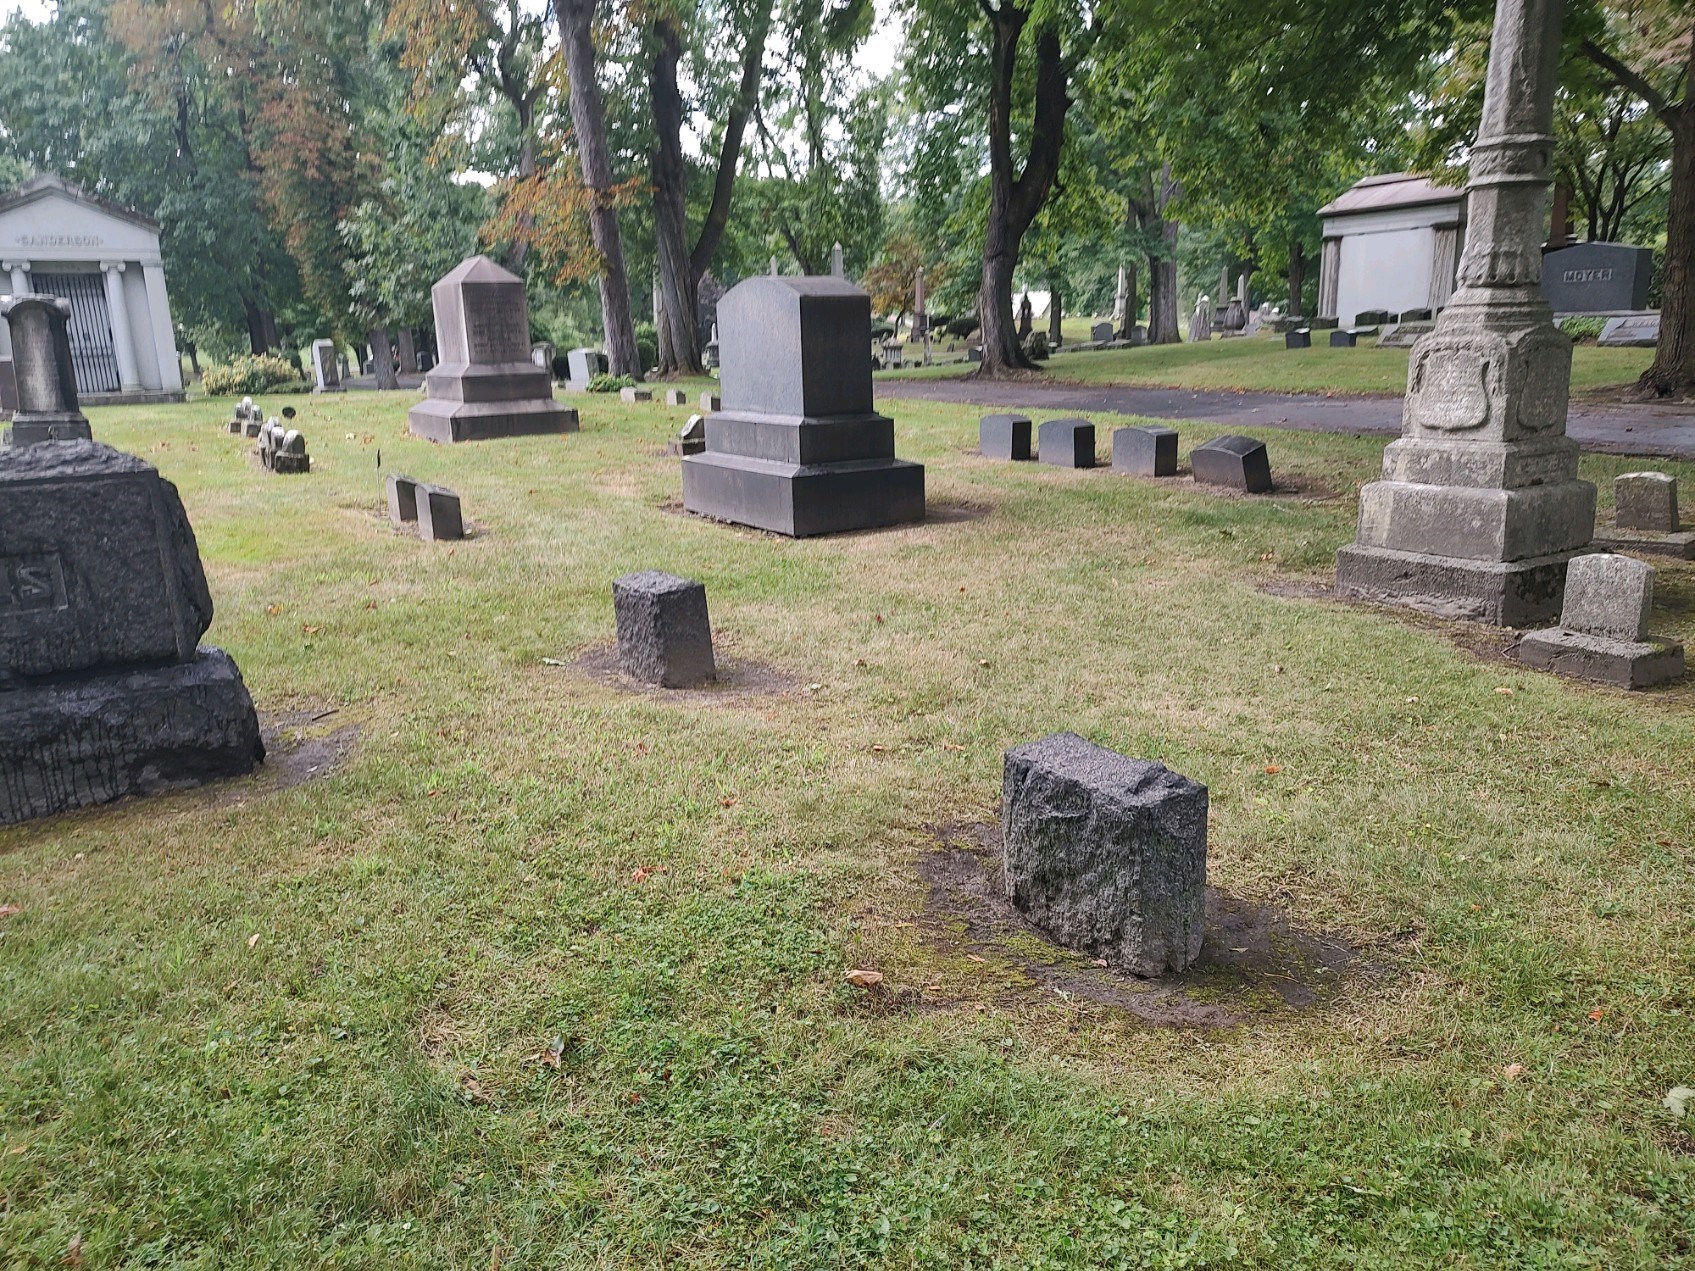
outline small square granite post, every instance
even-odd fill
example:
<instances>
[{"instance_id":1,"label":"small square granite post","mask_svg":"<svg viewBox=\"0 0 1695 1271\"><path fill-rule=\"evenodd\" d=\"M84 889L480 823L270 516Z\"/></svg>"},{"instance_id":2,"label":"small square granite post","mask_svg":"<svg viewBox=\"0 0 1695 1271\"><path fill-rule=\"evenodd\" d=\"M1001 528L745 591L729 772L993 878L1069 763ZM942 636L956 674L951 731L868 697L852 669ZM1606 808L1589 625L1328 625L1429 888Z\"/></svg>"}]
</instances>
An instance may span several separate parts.
<instances>
[{"instance_id":1,"label":"small square granite post","mask_svg":"<svg viewBox=\"0 0 1695 1271\"><path fill-rule=\"evenodd\" d=\"M386 480L387 499L390 518L396 526L418 521L417 491L420 483L415 479L402 474L390 474Z\"/></svg>"},{"instance_id":2,"label":"small square granite post","mask_svg":"<svg viewBox=\"0 0 1695 1271\"><path fill-rule=\"evenodd\" d=\"M1685 666L1683 647L1675 641L1653 639L1648 634L1654 574L1653 567L1621 555L1593 554L1573 558L1567 567L1560 626L1528 633L1519 642L1518 657L1525 665L1632 689L1644 688L1682 676Z\"/></svg>"},{"instance_id":3,"label":"small square granite post","mask_svg":"<svg viewBox=\"0 0 1695 1271\"><path fill-rule=\"evenodd\" d=\"M716 673L706 595L703 583L652 570L622 576L612 584L621 671L631 678L669 688L691 687L714 680Z\"/></svg>"},{"instance_id":4,"label":"small square granite post","mask_svg":"<svg viewBox=\"0 0 1695 1271\"><path fill-rule=\"evenodd\" d=\"M1287 350L1308 349L1312 348L1311 328L1303 328L1285 332L1285 346Z\"/></svg>"},{"instance_id":5,"label":"small square granite post","mask_svg":"<svg viewBox=\"0 0 1695 1271\"><path fill-rule=\"evenodd\" d=\"M1112 437L1112 468L1116 471L1143 477L1169 477L1177 474L1179 434L1176 430L1162 426L1130 426L1114 430Z\"/></svg>"},{"instance_id":6,"label":"small square granite post","mask_svg":"<svg viewBox=\"0 0 1695 1271\"><path fill-rule=\"evenodd\" d=\"M1222 486L1257 494L1270 493L1273 489L1267 449L1263 442L1242 435L1229 435L1212 439L1190 451L1190 463L1197 483Z\"/></svg>"},{"instance_id":7,"label":"small square granite post","mask_svg":"<svg viewBox=\"0 0 1695 1271\"><path fill-rule=\"evenodd\" d=\"M1098 956L1139 976L1156 976L1185 969L1199 956L1203 938L1208 802L1207 788L1154 762L1128 758L1066 731L1006 752L1003 791L1004 882L1008 898L1027 917L1060 944Z\"/></svg>"},{"instance_id":8,"label":"small square granite post","mask_svg":"<svg viewBox=\"0 0 1695 1271\"><path fill-rule=\"evenodd\" d=\"M989 414L980 419L980 453L983 457L1006 461L1029 461L1032 457L1032 422L1029 417L1016 414Z\"/></svg>"},{"instance_id":9,"label":"small square granite post","mask_svg":"<svg viewBox=\"0 0 1695 1271\"><path fill-rule=\"evenodd\" d=\"M1083 418L1064 418L1042 422L1038 431L1038 456L1041 463L1072 468L1093 468L1095 464L1095 425Z\"/></svg>"},{"instance_id":10,"label":"small square granite post","mask_svg":"<svg viewBox=\"0 0 1695 1271\"><path fill-rule=\"evenodd\" d=\"M1348 329L1335 329L1330 332L1329 345L1333 348L1351 348L1356 347L1357 339L1355 332Z\"/></svg>"},{"instance_id":11,"label":"small square granite post","mask_svg":"<svg viewBox=\"0 0 1695 1271\"><path fill-rule=\"evenodd\" d=\"M439 486L420 484L416 488L416 516L420 538L425 541L455 541L465 538L460 497L455 492Z\"/></svg>"}]
</instances>

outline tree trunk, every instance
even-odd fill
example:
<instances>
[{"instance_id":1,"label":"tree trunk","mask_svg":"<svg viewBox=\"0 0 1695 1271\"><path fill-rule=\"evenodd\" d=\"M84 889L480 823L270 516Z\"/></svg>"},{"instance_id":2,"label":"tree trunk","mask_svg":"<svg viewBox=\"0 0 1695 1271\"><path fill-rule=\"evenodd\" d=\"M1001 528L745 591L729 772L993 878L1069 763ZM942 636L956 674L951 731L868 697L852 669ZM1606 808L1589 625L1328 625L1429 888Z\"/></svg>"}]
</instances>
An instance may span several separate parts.
<instances>
[{"instance_id":1,"label":"tree trunk","mask_svg":"<svg viewBox=\"0 0 1695 1271\"><path fill-rule=\"evenodd\" d=\"M984 244L983 271L978 307L982 339L982 363L976 375L987 378L1034 366L1020 348L1012 308L1012 290L1023 236L1044 205L1057 174L1063 139L1064 118L1070 103L1060 40L1055 29L1046 26L1037 32L1034 116L1023 173L1014 179L1011 146L1012 96L1017 47L1029 13L1007 0L997 7L981 4L993 27L988 123L990 162L990 199Z\"/></svg>"},{"instance_id":2,"label":"tree trunk","mask_svg":"<svg viewBox=\"0 0 1695 1271\"><path fill-rule=\"evenodd\" d=\"M418 369L416 349L412 329L404 326L399 329L397 344L398 370L404 374L416 374Z\"/></svg>"},{"instance_id":3,"label":"tree trunk","mask_svg":"<svg viewBox=\"0 0 1695 1271\"><path fill-rule=\"evenodd\" d=\"M583 183L591 198L589 217L593 242L602 262L599 277L603 326L610 373L642 379L642 369L633 325L629 284L617 211L611 201L612 174L606 135L604 108L596 77L596 59L591 29L595 0L554 0L554 13L559 24L569 84L569 103Z\"/></svg>"},{"instance_id":4,"label":"tree trunk","mask_svg":"<svg viewBox=\"0 0 1695 1271\"><path fill-rule=\"evenodd\" d=\"M651 106L657 140L650 161L659 277L656 289L655 323L658 336L660 373L703 374L698 335L698 277L693 273L687 240L686 171L681 140L684 106L677 79L682 40L676 17L663 12L650 29L656 48L649 79Z\"/></svg>"},{"instance_id":5,"label":"tree trunk","mask_svg":"<svg viewBox=\"0 0 1695 1271\"><path fill-rule=\"evenodd\" d=\"M1052 286L1050 293L1049 337L1050 352L1057 351L1061 344L1063 336L1062 329L1063 315L1061 290L1056 286Z\"/></svg>"},{"instance_id":6,"label":"tree trunk","mask_svg":"<svg viewBox=\"0 0 1695 1271\"><path fill-rule=\"evenodd\" d=\"M764 50L772 20L772 7L769 0L763 1L743 55L742 74L737 97L726 119L714 182L713 196L690 256L690 274L698 295L698 283L710 265L727 225L746 127L758 103Z\"/></svg>"},{"instance_id":7,"label":"tree trunk","mask_svg":"<svg viewBox=\"0 0 1695 1271\"><path fill-rule=\"evenodd\" d=\"M244 316L248 331L251 352L255 355L260 355L268 352L272 344L265 319L267 315L255 299L243 298Z\"/></svg>"},{"instance_id":8,"label":"tree trunk","mask_svg":"<svg viewBox=\"0 0 1695 1271\"><path fill-rule=\"evenodd\" d=\"M1654 361L1639 383L1659 396L1684 395L1695 387L1695 278L1691 276L1695 263L1695 96L1679 105L1671 127L1672 151L1666 245L1661 284L1661 319Z\"/></svg>"},{"instance_id":9,"label":"tree trunk","mask_svg":"<svg viewBox=\"0 0 1695 1271\"><path fill-rule=\"evenodd\" d=\"M1289 316L1294 317L1300 316L1302 312L1302 294L1304 287L1305 263L1304 246L1300 238L1296 237L1291 240L1289 260Z\"/></svg>"},{"instance_id":10,"label":"tree trunk","mask_svg":"<svg viewBox=\"0 0 1695 1271\"><path fill-rule=\"evenodd\" d=\"M1139 268L1133 263L1128 263L1124 266L1125 276L1125 311L1124 320L1125 338L1129 338L1129 334L1136 327L1140 309L1139 281Z\"/></svg>"},{"instance_id":11,"label":"tree trunk","mask_svg":"<svg viewBox=\"0 0 1695 1271\"><path fill-rule=\"evenodd\" d=\"M388 332L382 326L369 329L368 338L372 354L372 369L375 379L375 387L380 390L395 390L400 387L396 373L394 356Z\"/></svg>"}]
</instances>

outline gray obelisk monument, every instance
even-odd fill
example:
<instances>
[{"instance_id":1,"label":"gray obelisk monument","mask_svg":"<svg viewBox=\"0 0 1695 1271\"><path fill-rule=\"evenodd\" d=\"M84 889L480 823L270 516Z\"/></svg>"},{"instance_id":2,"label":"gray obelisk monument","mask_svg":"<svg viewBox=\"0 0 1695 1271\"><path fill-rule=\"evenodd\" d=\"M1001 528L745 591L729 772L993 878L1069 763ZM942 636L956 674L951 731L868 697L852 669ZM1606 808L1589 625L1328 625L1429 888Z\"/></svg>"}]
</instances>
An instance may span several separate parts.
<instances>
[{"instance_id":1,"label":"gray obelisk monument","mask_svg":"<svg viewBox=\"0 0 1695 1271\"><path fill-rule=\"evenodd\" d=\"M1577 446L1566 434L1572 342L1553 326L1550 307L1540 292L1541 252L1553 153L1552 104L1558 75L1562 0L1498 0L1481 126L1471 155L1467 243L1458 270L1459 287L1431 332L1413 345L1401 439L1386 448L1382 478L1361 490L1357 542L1338 553L1337 587L1339 594L1513 627L1558 619L1568 561L1588 546L1594 529L1595 487L1577 479Z\"/></svg>"}]
</instances>

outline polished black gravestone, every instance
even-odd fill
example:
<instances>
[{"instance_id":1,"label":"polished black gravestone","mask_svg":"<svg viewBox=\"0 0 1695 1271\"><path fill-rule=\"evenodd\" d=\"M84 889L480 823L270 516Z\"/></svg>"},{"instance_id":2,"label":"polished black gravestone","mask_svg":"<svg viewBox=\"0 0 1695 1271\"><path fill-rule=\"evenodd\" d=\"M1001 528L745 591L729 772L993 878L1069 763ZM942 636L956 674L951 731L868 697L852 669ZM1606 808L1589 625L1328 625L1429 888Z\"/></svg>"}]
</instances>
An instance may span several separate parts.
<instances>
[{"instance_id":1,"label":"polished black gravestone","mask_svg":"<svg viewBox=\"0 0 1695 1271\"><path fill-rule=\"evenodd\" d=\"M1190 453L1191 468L1197 483L1224 486L1250 493L1270 493L1273 487L1267 450L1263 442L1242 435L1226 435L1197 446Z\"/></svg>"},{"instance_id":2,"label":"polished black gravestone","mask_svg":"<svg viewBox=\"0 0 1695 1271\"><path fill-rule=\"evenodd\" d=\"M1162 426L1130 426L1114 430L1112 440L1112 468L1116 471L1138 476L1153 477L1168 477L1176 475L1178 467L1178 434L1176 430Z\"/></svg>"},{"instance_id":3,"label":"polished black gravestone","mask_svg":"<svg viewBox=\"0 0 1695 1271\"><path fill-rule=\"evenodd\" d=\"M684 507L695 514L799 537L909 523L924 517L924 467L894 458L894 421L872 410L870 300L863 291L834 276L756 276L733 287L719 303L722 410L707 417L705 451L681 459Z\"/></svg>"},{"instance_id":4,"label":"polished black gravestone","mask_svg":"<svg viewBox=\"0 0 1695 1271\"><path fill-rule=\"evenodd\" d=\"M390 474L386 479L387 504L391 521L397 526L418 522L417 494L420 483L415 479L402 474Z\"/></svg>"},{"instance_id":5,"label":"polished black gravestone","mask_svg":"<svg viewBox=\"0 0 1695 1271\"><path fill-rule=\"evenodd\" d=\"M460 497L454 492L441 486L418 484L415 491L416 516L420 538L425 541L456 541L464 538L464 527Z\"/></svg>"},{"instance_id":6,"label":"polished black gravestone","mask_svg":"<svg viewBox=\"0 0 1695 1271\"><path fill-rule=\"evenodd\" d=\"M1079 417L1045 421L1038 430L1038 458L1041 463L1072 468L1091 468L1095 466L1095 426L1090 422Z\"/></svg>"},{"instance_id":7,"label":"polished black gravestone","mask_svg":"<svg viewBox=\"0 0 1695 1271\"><path fill-rule=\"evenodd\" d=\"M425 377L426 398L407 413L410 433L441 444L526 435L573 432L578 428L578 413L553 401L551 370L532 363L529 318L524 281L485 257L475 256L462 263L433 286L432 299L440 361Z\"/></svg>"},{"instance_id":8,"label":"polished black gravestone","mask_svg":"<svg viewBox=\"0 0 1695 1271\"><path fill-rule=\"evenodd\" d=\"M1356 347L1357 339L1355 332L1348 329L1336 329L1331 331L1329 343L1331 348L1351 348Z\"/></svg>"},{"instance_id":9,"label":"polished black gravestone","mask_svg":"<svg viewBox=\"0 0 1695 1271\"><path fill-rule=\"evenodd\" d=\"M1002 821L1004 886L1012 904L1055 940L1145 977L1183 970L1199 956L1203 936L1208 807L1207 788L1154 762L1128 758L1071 733L1059 733L1005 753Z\"/></svg>"},{"instance_id":10,"label":"polished black gravestone","mask_svg":"<svg viewBox=\"0 0 1695 1271\"><path fill-rule=\"evenodd\" d=\"M706 595L703 583L652 570L626 575L614 581L613 590L620 670L631 678L669 688L691 687L714 680L716 672Z\"/></svg>"},{"instance_id":11,"label":"polished black gravestone","mask_svg":"<svg viewBox=\"0 0 1695 1271\"><path fill-rule=\"evenodd\" d=\"M67 325L71 312L70 301L49 295L24 293L0 303L0 313L9 325L13 351L12 367L16 382L16 407L5 439L15 447L52 440L90 439L91 432L88 418L80 411Z\"/></svg>"},{"instance_id":12,"label":"polished black gravestone","mask_svg":"<svg viewBox=\"0 0 1695 1271\"><path fill-rule=\"evenodd\" d=\"M90 441L44 441L0 453L0 823L10 823L122 798L249 772L265 755L253 704L233 663L224 653L198 643L212 620L212 605L194 537L174 487L143 461Z\"/></svg>"},{"instance_id":13,"label":"polished black gravestone","mask_svg":"<svg viewBox=\"0 0 1695 1271\"><path fill-rule=\"evenodd\" d=\"M1379 309L1361 312L1356 315L1353 326L1358 327L1375 327L1387 324L1395 320L1395 316L1389 311Z\"/></svg>"},{"instance_id":14,"label":"polished black gravestone","mask_svg":"<svg viewBox=\"0 0 1695 1271\"><path fill-rule=\"evenodd\" d=\"M1311 331L1308 327L1289 331L1285 333L1285 344L1287 350L1307 349L1312 347Z\"/></svg>"},{"instance_id":15,"label":"polished black gravestone","mask_svg":"<svg viewBox=\"0 0 1695 1271\"><path fill-rule=\"evenodd\" d=\"M1008 461L1029 461L1032 457L1032 422L1028 416L1002 413L983 416L980 420L980 454L987 458Z\"/></svg>"}]
</instances>

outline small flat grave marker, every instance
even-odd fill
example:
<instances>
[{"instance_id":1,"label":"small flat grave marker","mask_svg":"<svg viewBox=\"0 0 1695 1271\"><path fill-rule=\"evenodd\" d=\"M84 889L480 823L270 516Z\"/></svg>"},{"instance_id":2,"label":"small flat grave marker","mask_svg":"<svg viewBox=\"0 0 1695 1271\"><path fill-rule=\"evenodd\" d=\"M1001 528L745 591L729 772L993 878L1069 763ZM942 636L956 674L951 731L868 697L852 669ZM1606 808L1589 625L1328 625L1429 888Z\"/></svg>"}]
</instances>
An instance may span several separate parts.
<instances>
[{"instance_id":1,"label":"small flat grave marker","mask_svg":"<svg viewBox=\"0 0 1695 1271\"><path fill-rule=\"evenodd\" d=\"M1148 477L1169 477L1177 475L1179 433L1174 429L1162 426L1130 426L1114 430L1112 437L1112 466L1114 470L1132 475Z\"/></svg>"},{"instance_id":2,"label":"small flat grave marker","mask_svg":"<svg viewBox=\"0 0 1695 1271\"><path fill-rule=\"evenodd\" d=\"M980 420L980 454L987 458L1008 461L1027 461L1032 459L1032 422L1029 417L1017 414L1002 413L983 416Z\"/></svg>"}]
</instances>

